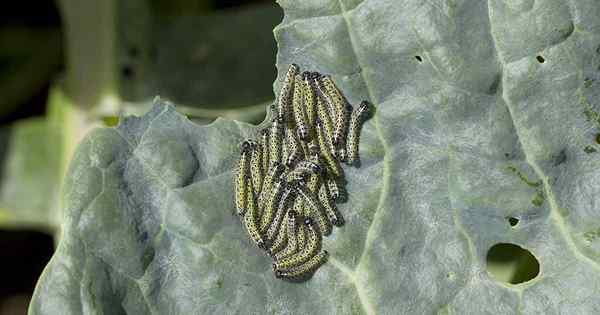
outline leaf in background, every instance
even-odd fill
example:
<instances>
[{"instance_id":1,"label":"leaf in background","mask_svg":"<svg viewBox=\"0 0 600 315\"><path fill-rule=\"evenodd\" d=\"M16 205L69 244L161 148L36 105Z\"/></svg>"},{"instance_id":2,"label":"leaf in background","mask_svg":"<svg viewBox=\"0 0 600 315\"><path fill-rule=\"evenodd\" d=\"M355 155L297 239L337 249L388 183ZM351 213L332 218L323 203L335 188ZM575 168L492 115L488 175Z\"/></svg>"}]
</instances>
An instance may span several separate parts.
<instances>
[{"instance_id":1,"label":"leaf in background","mask_svg":"<svg viewBox=\"0 0 600 315\"><path fill-rule=\"evenodd\" d=\"M13 229L34 228L53 233L57 238L60 234L60 227L62 219L61 204L61 184L68 164L77 144L90 128L97 127L98 123L91 122L74 107L72 102L64 93L60 84L49 88L48 105L48 112L46 117L21 120L7 126L0 130L0 227Z\"/></svg>"},{"instance_id":2,"label":"leaf in background","mask_svg":"<svg viewBox=\"0 0 600 315\"><path fill-rule=\"evenodd\" d=\"M145 84L144 98L152 97L157 93L170 99L177 103L186 105L203 104L220 109L227 109L249 104L255 104L273 99L271 84L277 72L274 66L276 47L271 30L281 21L281 10L273 5L262 5L248 8L215 13L210 15L182 16L156 22L151 41L154 52L151 68L146 70L151 77L147 81L145 77L133 78L140 84ZM136 89L123 89L125 94Z\"/></svg>"},{"instance_id":3,"label":"leaf in background","mask_svg":"<svg viewBox=\"0 0 600 315\"><path fill-rule=\"evenodd\" d=\"M119 4L119 60L121 69L120 84L120 95L131 105L141 107L146 111L150 108L144 101L152 99L156 94L178 103L178 110L192 117L209 118L223 117L258 122L264 118L265 103L273 100L271 84L276 75L275 62L276 45L273 39L272 30L281 20L281 11L275 4L255 5L237 9L200 14L193 12L177 15L169 15L155 7L151 9L146 1L127 1ZM141 19L130 19L131 14L139 16L141 11Z\"/></svg>"},{"instance_id":4,"label":"leaf in background","mask_svg":"<svg viewBox=\"0 0 600 315\"><path fill-rule=\"evenodd\" d=\"M232 175L240 139L255 134L258 128L222 119L200 128L160 102L142 118L129 117L115 129L98 129L81 144L66 179L64 238L39 282L30 308L31 314L128 313L162 313L419 314L593 314L599 311L600 213L596 209L598 190L598 116L600 36L593 35L600 29L600 6L591 1L452 2L386 1L281 1L287 17L275 32L279 45L279 76L291 61L305 69L331 73L352 104L367 98L378 107L374 117L364 125L361 140L361 168L345 168L350 200L339 207L347 223L324 242L332 257L308 282L293 284L274 279L267 258L251 245L233 214ZM515 244L533 254L540 265L540 275L519 286L496 281L487 269L490 248L500 243Z\"/></svg>"},{"instance_id":5,"label":"leaf in background","mask_svg":"<svg viewBox=\"0 0 600 315\"><path fill-rule=\"evenodd\" d=\"M115 116L122 113L141 114L150 109L152 99L156 94L169 98L178 103L178 110L193 118L201 120L213 120L219 117L258 122L264 118L266 103L272 101L271 83L276 74L274 64L276 47L272 35L272 29L281 19L281 10L273 4L251 6L241 9L200 14L210 3L206 1L151 2L144 0L94 2L83 6L78 1L60 0L61 15L65 23L65 32L67 40L67 73L66 80L67 92L77 106L97 116Z\"/></svg>"},{"instance_id":6,"label":"leaf in background","mask_svg":"<svg viewBox=\"0 0 600 315\"><path fill-rule=\"evenodd\" d=\"M61 35L57 29L35 29L3 27L0 32L0 117L3 117L17 110L19 106L24 103L43 88L58 69L61 62Z\"/></svg>"},{"instance_id":7,"label":"leaf in background","mask_svg":"<svg viewBox=\"0 0 600 315\"><path fill-rule=\"evenodd\" d=\"M60 130L42 118L36 118L20 121L3 128L0 132L0 151L2 170L0 178L0 226L16 228L34 227L52 231L60 226L59 216L54 213L58 208L60 181L60 163L62 148Z\"/></svg>"}]
</instances>

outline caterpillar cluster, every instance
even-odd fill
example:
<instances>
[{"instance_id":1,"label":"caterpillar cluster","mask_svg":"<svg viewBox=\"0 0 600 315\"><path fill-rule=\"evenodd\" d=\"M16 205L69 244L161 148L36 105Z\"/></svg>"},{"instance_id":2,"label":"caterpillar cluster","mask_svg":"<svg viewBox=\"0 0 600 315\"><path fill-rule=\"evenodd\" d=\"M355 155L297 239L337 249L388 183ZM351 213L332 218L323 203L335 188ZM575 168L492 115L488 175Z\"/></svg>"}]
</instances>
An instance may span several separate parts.
<instances>
[{"instance_id":1,"label":"caterpillar cluster","mask_svg":"<svg viewBox=\"0 0 600 315\"><path fill-rule=\"evenodd\" d=\"M352 108L329 76L313 72L300 72L298 65L290 64L276 103L272 106L273 118L271 126L260 131L258 140L247 139L242 142L239 162L236 172L235 195L236 209L252 241L273 258L273 272L278 279L297 280L309 276L327 261L328 251L320 249L322 237L331 234L333 226L342 226L344 221L336 206L336 200L339 200L343 173L340 163L354 164L358 163L358 147L361 125L370 108L369 102L364 101L356 108Z\"/></svg>"}]
</instances>

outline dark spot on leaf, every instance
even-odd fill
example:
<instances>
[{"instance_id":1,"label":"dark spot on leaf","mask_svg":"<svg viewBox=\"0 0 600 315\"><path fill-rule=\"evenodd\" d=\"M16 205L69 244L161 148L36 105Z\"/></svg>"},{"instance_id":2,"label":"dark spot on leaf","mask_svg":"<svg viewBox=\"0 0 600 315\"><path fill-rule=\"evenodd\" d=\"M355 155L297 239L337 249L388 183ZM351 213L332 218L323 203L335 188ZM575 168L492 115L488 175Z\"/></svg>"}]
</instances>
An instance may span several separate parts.
<instances>
[{"instance_id":1,"label":"dark spot on leaf","mask_svg":"<svg viewBox=\"0 0 600 315\"><path fill-rule=\"evenodd\" d=\"M494 79L488 90L488 94L494 94L496 93L501 82L501 74L499 73L494 76Z\"/></svg>"},{"instance_id":2,"label":"dark spot on leaf","mask_svg":"<svg viewBox=\"0 0 600 315\"><path fill-rule=\"evenodd\" d=\"M536 278L539 274L540 268L539 261L530 251L515 244L507 243L499 243L492 246L488 251L486 259L488 272L495 280L510 284L518 284L526 282Z\"/></svg>"},{"instance_id":3,"label":"dark spot on leaf","mask_svg":"<svg viewBox=\"0 0 600 315\"><path fill-rule=\"evenodd\" d=\"M519 219L514 217L508 217L507 219L511 227L515 227L519 222Z\"/></svg>"},{"instance_id":4,"label":"dark spot on leaf","mask_svg":"<svg viewBox=\"0 0 600 315\"><path fill-rule=\"evenodd\" d=\"M595 138L596 142L596 143L600 144L600 133L598 134L597 134Z\"/></svg>"},{"instance_id":5,"label":"dark spot on leaf","mask_svg":"<svg viewBox=\"0 0 600 315\"><path fill-rule=\"evenodd\" d=\"M565 162L567 158L565 149L563 149L553 158L554 162L554 166L560 165L561 164Z\"/></svg>"},{"instance_id":6,"label":"dark spot on leaf","mask_svg":"<svg viewBox=\"0 0 600 315\"><path fill-rule=\"evenodd\" d=\"M143 250L141 259L142 267L145 271L147 269L150 264L154 261L156 253L154 248L151 246L147 246L147 244Z\"/></svg>"},{"instance_id":7,"label":"dark spot on leaf","mask_svg":"<svg viewBox=\"0 0 600 315\"><path fill-rule=\"evenodd\" d=\"M588 231L583 234L583 238L589 243L590 243L596 240L600 237L600 228L596 229Z\"/></svg>"},{"instance_id":8,"label":"dark spot on leaf","mask_svg":"<svg viewBox=\"0 0 600 315\"><path fill-rule=\"evenodd\" d=\"M593 147L588 145L588 146L585 147L584 150L585 153L589 153L588 154L597 152L597 150Z\"/></svg>"},{"instance_id":9,"label":"dark spot on leaf","mask_svg":"<svg viewBox=\"0 0 600 315\"><path fill-rule=\"evenodd\" d=\"M145 230L140 236L140 240L142 243L146 243L147 242L149 237L148 238L148 234Z\"/></svg>"},{"instance_id":10,"label":"dark spot on leaf","mask_svg":"<svg viewBox=\"0 0 600 315\"><path fill-rule=\"evenodd\" d=\"M535 195L533 199L532 198L532 203L533 205L538 207L542 206L545 199L542 191L538 190Z\"/></svg>"},{"instance_id":11,"label":"dark spot on leaf","mask_svg":"<svg viewBox=\"0 0 600 315\"><path fill-rule=\"evenodd\" d=\"M585 78L584 81L584 87L587 88L591 87L594 80L589 78Z\"/></svg>"},{"instance_id":12,"label":"dark spot on leaf","mask_svg":"<svg viewBox=\"0 0 600 315\"><path fill-rule=\"evenodd\" d=\"M583 112L586 117L587 120L591 122L595 122L599 124L600 124L600 115L598 112L594 111L590 104L586 102L582 103L585 107L584 112Z\"/></svg>"},{"instance_id":13,"label":"dark spot on leaf","mask_svg":"<svg viewBox=\"0 0 600 315\"><path fill-rule=\"evenodd\" d=\"M554 31L564 40L570 36L574 31L574 25L571 21L566 27L562 28L555 28Z\"/></svg>"},{"instance_id":14,"label":"dark spot on leaf","mask_svg":"<svg viewBox=\"0 0 600 315\"><path fill-rule=\"evenodd\" d=\"M418 55L414 57L416 58L415 59L420 63L422 62L422 57Z\"/></svg>"},{"instance_id":15,"label":"dark spot on leaf","mask_svg":"<svg viewBox=\"0 0 600 315\"><path fill-rule=\"evenodd\" d=\"M544 63L545 61L545 59L540 55L539 54L536 58L539 63Z\"/></svg>"},{"instance_id":16,"label":"dark spot on leaf","mask_svg":"<svg viewBox=\"0 0 600 315\"><path fill-rule=\"evenodd\" d=\"M404 256L407 250L407 245L402 245L402 246L399 251L399 253L398 251L399 256Z\"/></svg>"},{"instance_id":17,"label":"dark spot on leaf","mask_svg":"<svg viewBox=\"0 0 600 315\"><path fill-rule=\"evenodd\" d=\"M532 181L524 174L514 166L510 165L506 167L508 168L507 169L515 174L525 183L529 186L533 187L537 187L541 185L541 181L534 182Z\"/></svg>"}]
</instances>

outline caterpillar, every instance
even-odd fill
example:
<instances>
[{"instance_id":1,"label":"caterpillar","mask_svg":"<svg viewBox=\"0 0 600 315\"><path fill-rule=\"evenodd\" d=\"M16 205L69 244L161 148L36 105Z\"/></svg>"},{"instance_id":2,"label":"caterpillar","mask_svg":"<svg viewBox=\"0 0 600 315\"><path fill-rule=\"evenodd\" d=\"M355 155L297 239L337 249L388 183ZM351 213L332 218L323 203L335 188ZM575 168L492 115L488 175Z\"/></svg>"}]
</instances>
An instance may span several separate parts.
<instances>
[{"instance_id":1,"label":"caterpillar","mask_svg":"<svg viewBox=\"0 0 600 315\"><path fill-rule=\"evenodd\" d=\"M304 107L304 93L305 91L302 77L300 75L296 75L295 80L296 84L294 85L293 102L293 112L298 134L300 140L307 140L308 136L308 128L306 122Z\"/></svg>"},{"instance_id":2,"label":"caterpillar","mask_svg":"<svg viewBox=\"0 0 600 315\"><path fill-rule=\"evenodd\" d=\"M324 158L327 165L327 172L336 177L341 176L341 168L336 159L328 150L328 145L326 142L327 137L323 129L323 125L320 119L317 119L316 124L316 130L320 151L321 156Z\"/></svg>"},{"instance_id":3,"label":"caterpillar","mask_svg":"<svg viewBox=\"0 0 600 315\"><path fill-rule=\"evenodd\" d=\"M290 171L286 177L287 183L294 183L303 181L309 175L321 173L321 167L317 164L310 161L303 161L299 162L297 166L291 171Z\"/></svg>"},{"instance_id":4,"label":"caterpillar","mask_svg":"<svg viewBox=\"0 0 600 315\"><path fill-rule=\"evenodd\" d=\"M360 132L364 115L369 111L370 107L368 101L362 101L358 107L352 111L350 121L348 135L347 149L348 155L348 164L353 165L357 163L359 158L358 153Z\"/></svg>"},{"instance_id":5,"label":"caterpillar","mask_svg":"<svg viewBox=\"0 0 600 315\"><path fill-rule=\"evenodd\" d=\"M322 79L322 75L318 73L313 73L312 81L317 97L317 105L319 105L318 101L321 101L321 105L324 107L324 111L327 115L330 121L334 121L336 116L336 108L333 102L325 89L323 85ZM319 109L317 106L317 110L318 115L320 116ZM329 134L332 136L334 134Z\"/></svg>"},{"instance_id":6,"label":"caterpillar","mask_svg":"<svg viewBox=\"0 0 600 315\"><path fill-rule=\"evenodd\" d=\"M286 211L283 221L283 223L280 227L276 237L270 244L268 254L273 257L281 251L286 247L288 240L288 234L287 228L288 224L287 223L289 219L291 211Z\"/></svg>"},{"instance_id":7,"label":"caterpillar","mask_svg":"<svg viewBox=\"0 0 600 315\"><path fill-rule=\"evenodd\" d=\"M309 159L310 162L314 163L319 166L320 170L321 169L319 173L311 174L308 179L308 182L306 186L311 192L316 193L318 188L319 188L319 184L321 181L321 176L324 172L324 170L322 166L321 159L318 153L312 155Z\"/></svg>"},{"instance_id":8,"label":"caterpillar","mask_svg":"<svg viewBox=\"0 0 600 315\"><path fill-rule=\"evenodd\" d=\"M321 203L319 202L318 198L315 194L308 190L306 186L302 185L298 185L295 187L299 195L303 197L306 204L310 210L310 214L316 219L320 232L324 235L328 235L331 234L331 226L327 217L323 212Z\"/></svg>"},{"instance_id":9,"label":"caterpillar","mask_svg":"<svg viewBox=\"0 0 600 315\"><path fill-rule=\"evenodd\" d=\"M279 202L280 198L284 192L285 184L283 179L278 179L273 185L272 189L267 199L262 213L259 228L261 233L265 233L273 220L276 210L276 206Z\"/></svg>"},{"instance_id":10,"label":"caterpillar","mask_svg":"<svg viewBox=\"0 0 600 315\"><path fill-rule=\"evenodd\" d=\"M343 223L343 219L339 215L334 203L331 203L332 199L327 185L321 185L318 194L319 201L320 201L331 224L335 226L341 226Z\"/></svg>"},{"instance_id":11,"label":"caterpillar","mask_svg":"<svg viewBox=\"0 0 600 315\"><path fill-rule=\"evenodd\" d=\"M345 141L341 140L337 143L339 143L339 147L336 152L336 156L338 157L339 161L344 162L347 160L347 154Z\"/></svg>"},{"instance_id":12,"label":"caterpillar","mask_svg":"<svg viewBox=\"0 0 600 315\"><path fill-rule=\"evenodd\" d=\"M272 122L269 143L270 165L281 162L282 154L282 150L281 148L283 140L283 131L284 133L283 124L283 120L276 118Z\"/></svg>"},{"instance_id":13,"label":"caterpillar","mask_svg":"<svg viewBox=\"0 0 600 315\"><path fill-rule=\"evenodd\" d=\"M300 146L295 134L291 129L286 129L286 141L284 145L285 151L284 157L286 166L293 167L297 161L303 158L302 152L300 150Z\"/></svg>"},{"instance_id":14,"label":"caterpillar","mask_svg":"<svg viewBox=\"0 0 600 315\"><path fill-rule=\"evenodd\" d=\"M284 257L278 260L273 263L273 270L285 270L293 268L298 266L309 260L311 258L317 253L320 248L321 242L320 234L318 233L313 224L312 219L306 218L304 224L306 225L309 237L306 244L297 254Z\"/></svg>"},{"instance_id":15,"label":"caterpillar","mask_svg":"<svg viewBox=\"0 0 600 315\"><path fill-rule=\"evenodd\" d=\"M333 81L330 76L326 75L321 77L321 81L324 87L325 87L325 91L335 110L335 128L333 132L333 145L339 146L346 132L348 122L346 109L347 109L345 100Z\"/></svg>"},{"instance_id":16,"label":"caterpillar","mask_svg":"<svg viewBox=\"0 0 600 315\"><path fill-rule=\"evenodd\" d=\"M316 97L314 89L311 80L313 74L309 72L305 71L302 75L302 81L304 93L304 104L306 116L306 126L307 124L309 139L311 136L311 134L314 134L313 129L315 123L316 117L316 103L315 99Z\"/></svg>"},{"instance_id":17,"label":"caterpillar","mask_svg":"<svg viewBox=\"0 0 600 315\"><path fill-rule=\"evenodd\" d=\"M321 160L319 156L320 152L319 146L317 141L316 139L312 139L308 144L307 146L308 152L307 156L312 156L313 160L319 161L318 164L321 165ZM316 122L315 124L315 130L316 128Z\"/></svg>"},{"instance_id":18,"label":"caterpillar","mask_svg":"<svg viewBox=\"0 0 600 315\"><path fill-rule=\"evenodd\" d=\"M244 215L244 224L248 233L253 241L259 248L264 249L265 247L265 243L258 229L257 224L257 209L256 205L254 201L253 189L251 183L248 181L246 193L247 201L247 210Z\"/></svg>"},{"instance_id":19,"label":"caterpillar","mask_svg":"<svg viewBox=\"0 0 600 315\"><path fill-rule=\"evenodd\" d=\"M268 128L265 128L260 131L260 136L259 143L263 150L262 155L262 171L264 172L268 172L270 167L269 141L269 136L270 136Z\"/></svg>"},{"instance_id":20,"label":"caterpillar","mask_svg":"<svg viewBox=\"0 0 600 315\"><path fill-rule=\"evenodd\" d=\"M316 124L318 125L320 121L322 131L324 136L322 143L320 138L319 143L322 151L328 149L333 156L337 155L336 154L336 148L332 141L333 131L333 125L330 117L325 105L321 100L321 98L318 98L317 103L317 113ZM317 134L319 132L317 129Z\"/></svg>"},{"instance_id":21,"label":"caterpillar","mask_svg":"<svg viewBox=\"0 0 600 315\"><path fill-rule=\"evenodd\" d=\"M288 115L292 101L292 93L294 88L295 78L299 71L299 66L291 63L286 73L278 99L277 106L277 118L282 122L288 121Z\"/></svg>"},{"instance_id":22,"label":"caterpillar","mask_svg":"<svg viewBox=\"0 0 600 315\"><path fill-rule=\"evenodd\" d=\"M297 233L296 238L297 246L298 250L303 250L301 249L305 248L307 239L306 238L307 231L306 230L305 225L300 224L297 229Z\"/></svg>"},{"instance_id":23,"label":"caterpillar","mask_svg":"<svg viewBox=\"0 0 600 315\"><path fill-rule=\"evenodd\" d=\"M247 200L246 195L246 188L249 176L249 167L251 151L252 146L250 140L246 140L242 142L241 149L241 154L237 169L235 198L236 204L236 210L238 215L243 215L245 212L245 204Z\"/></svg>"},{"instance_id":24,"label":"caterpillar","mask_svg":"<svg viewBox=\"0 0 600 315\"><path fill-rule=\"evenodd\" d=\"M255 195L258 196L262 189L262 183L264 175L263 173L262 162L263 150L261 144L257 144L252 147L252 152L250 162L250 174L252 181Z\"/></svg>"},{"instance_id":25,"label":"caterpillar","mask_svg":"<svg viewBox=\"0 0 600 315\"><path fill-rule=\"evenodd\" d=\"M310 144L305 141L299 141L301 149L301 155L305 157L310 155L309 145Z\"/></svg>"},{"instance_id":26,"label":"caterpillar","mask_svg":"<svg viewBox=\"0 0 600 315\"><path fill-rule=\"evenodd\" d=\"M300 216L306 216L305 205L303 198L296 198L294 201L293 205L293 209L297 215L298 214Z\"/></svg>"},{"instance_id":27,"label":"caterpillar","mask_svg":"<svg viewBox=\"0 0 600 315\"><path fill-rule=\"evenodd\" d=\"M291 270L275 270L275 274L276 278L282 279L293 280L300 279L309 275L318 269L322 265L326 262L329 254L326 250L324 250L310 258L307 262Z\"/></svg>"},{"instance_id":28,"label":"caterpillar","mask_svg":"<svg viewBox=\"0 0 600 315\"><path fill-rule=\"evenodd\" d=\"M316 193L320 183L321 182L319 174L311 174L307 183L307 187L312 193Z\"/></svg>"},{"instance_id":29,"label":"caterpillar","mask_svg":"<svg viewBox=\"0 0 600 315\"><path fill-rule=\"evenodd\" d=\"M338 185L335 179L330 177L325 181L327 181L328 189L332 200L336 200L339 199L340 195L340 190Z\"/></svg>"},{"instance_id":30,"label":"caterpillar","mask_svg":"<svg viewBox=\"0 0 600 315\"><path fill-rule=\"evenodd\" d=\"M290 210L289 212L286 231L287 229L288 237L287 245L284 250L274 255L273 257L276 261L282 259L291 255L295 254L297 250L297 226L298 214L294 210Z\"/></svg>"},{"instance_id":31,"label":"caterpillar","mask_svg":"<svg viewBox=\"0 0 600 315\"><path fill-rule=\"evenodd\" d=\"M292 201L294 196L293 191L291 187L286 187L283 192L277 208L276 213L272 221L269 225L266 232L266 236L267 240L274 240L280 228L281 224L284 220L284 216L285 216L289 208L288 206L291 199Z\"/></svg>"},{"instance_id":32,"label":"caterpillar","mask_svg":"<svg viewBox=\"0 0 600 315\"><path fill-rule=\"evenodd\" d=\"M273 180L279 180L281 175L284 171L284 167L279 162L275 162L269 172L264 179L263 184L263 188L260 193L258 199L258 203L259 209L264 209L264 203L269 194L272 190Z\"/></svg>"}]
</instances>

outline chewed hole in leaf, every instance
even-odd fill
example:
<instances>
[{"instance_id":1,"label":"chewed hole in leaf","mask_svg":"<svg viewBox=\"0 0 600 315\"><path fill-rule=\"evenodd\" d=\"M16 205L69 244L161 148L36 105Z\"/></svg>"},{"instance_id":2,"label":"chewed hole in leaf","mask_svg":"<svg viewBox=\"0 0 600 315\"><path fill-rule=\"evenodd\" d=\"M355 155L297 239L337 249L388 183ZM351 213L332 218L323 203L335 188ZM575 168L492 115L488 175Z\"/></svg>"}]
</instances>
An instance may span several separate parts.
<instances>
[{"instance_id":1,"label":"chewed hole in leaf","mask_svg":"<svg viewBox=\"0 0 600 315\"><path fill-rule=\"evenodd\" d=\"M416 57L415 55L415 59L420 63L423 61L421 56L417 55Z\"/></svg>"},{"instance_id":2,"label":"chewed hole in leaf","mask_svg":"<svg viewBox=\"0 0 600 315\"><path fill-rule=\"evenodd\" d=\"M508 217L507 219L511 227L514 227L518 225L519 221L519 219L514 217Z\"/></svg>"},{"instance_id":3,"label":"chewed hole in leaf","mask_svg":"<svg viewBox=\"0 0 600 315\"><path fill-rule=\"evenodd\" d=\"M545 61L544 57L543 57L540 55L539 54L536 58L539 63L545 63Z\"/></svg>"},{"instance_id":4,"label":"chewed hole in leaf","mask_svg":"<svg viewBox=\"0 0 600 315\"><path fill-rule=\"evenodd\" d=\"M486 259L488 272L495 280L509 284L520 284L532 280L538 276L540 267L539 262L535 256L530 251L515 244L509 243L499 243L492 246L488 251Z\"/></svg>"}]
</instances>

